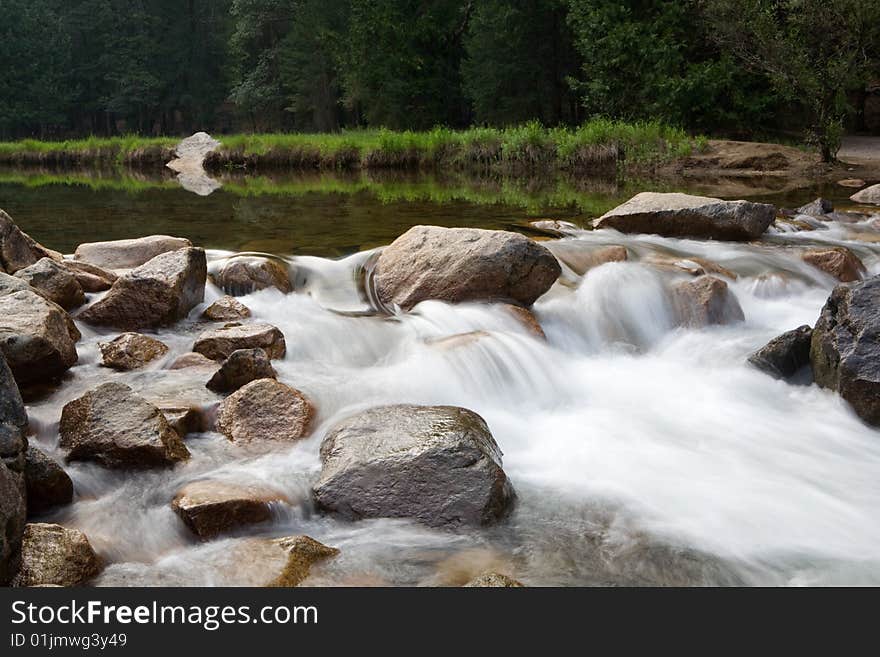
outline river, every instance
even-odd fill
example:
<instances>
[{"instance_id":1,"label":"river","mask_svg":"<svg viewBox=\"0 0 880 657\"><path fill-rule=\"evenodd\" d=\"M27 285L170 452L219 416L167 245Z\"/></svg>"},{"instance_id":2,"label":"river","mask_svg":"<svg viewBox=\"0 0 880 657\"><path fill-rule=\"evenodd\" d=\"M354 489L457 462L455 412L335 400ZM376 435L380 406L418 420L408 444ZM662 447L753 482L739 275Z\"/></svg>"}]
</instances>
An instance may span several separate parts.
<instances>
[{"instance_id":1,"label":"river","mask_svg":"<svg viewBox=\"0 0 880 657\"><path fill-rule=\"evenodd\" d=\"M836 281L800 260L800 249L814 244L848 245L872 274L880 273L880 233L869 224L829 223L827 230L768 234L758 243L727 243L579 230L564 239L626 246L630 260L607 264L552 288L533 308L548 338L541 341L508 315L489 305L424 302L411 313L394 317L373 314L358 289L358 272L373 251L417 223L508 229L545 216L587 225L589 218L633 195L632 184L512 189L502 184L445 185L439 180L372 181L322 178L259 182L198 197L167 181L109 184L0 178L0 206L43 245L69 253L81 242L162 233L184 236L207 248L213 265L241 250L285 257L296 273L297 292L260 291L241 298L256 319L277 325L287 337L288 355L275 363L279 379L303 391L317 405L318 424L310 437L291 445L235 446L211 431L186 438L193 459L170 470L123 474L80 462L66 466L77 488L75 502L40 519L83 529L107 564L97 585L255 585L266 579L258 564L234 556L248 537L306 534L342 552L313 570L313 585L457 585L487 569L500 570L530 585L779 585L880 584L880 433L861 422L836 393L776 380L745 364L747 355L783 331L814 322ZM504 467L519 496L508 519L488 529L436 530L399 520L344 521L314 512L308 490L318 475L320 438L333 422L359 408L401 402L462 405L483 415L504 454ZM79 361L60 388L30 394L28 407L37 445L58 458L58 422L63 404L108 378L126 383L149 398L212 403L218 398L204 388L204 372L162 369L190 347L201 326L198 308L187 321L157 333L171 353L141 370L118 374L99 367L97 343L112 335L80 323ZM208 543L196 542L168 505L181 484L206 476L235 482L271 484L291 501L276 506L272 522ZM645 262L650 255L700 256L736 273L730 286L744 310L744 323L691 330L675 326L667 288L680 274ZM846 190L825 188L753 196L780 205L803 205L822 191L845 208ZM441 349L433 338L484 330L486 335ZM209 284L206 304L222 294Z\"/></svg>"}]
</instances>

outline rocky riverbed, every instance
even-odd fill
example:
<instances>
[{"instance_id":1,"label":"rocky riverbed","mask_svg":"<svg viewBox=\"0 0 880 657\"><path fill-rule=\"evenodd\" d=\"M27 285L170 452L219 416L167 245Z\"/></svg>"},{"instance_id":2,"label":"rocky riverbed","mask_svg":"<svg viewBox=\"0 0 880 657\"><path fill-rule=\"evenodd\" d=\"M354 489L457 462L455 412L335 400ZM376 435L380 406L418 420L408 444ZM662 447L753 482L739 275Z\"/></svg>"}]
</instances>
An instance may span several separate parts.
<instances>
[{"instance_id":1,"label":"rocky riverbed","mask_svg":"<svg viewBox=\"0 0 880 657\"><path fill-rule=\"evenodd\" d=\"M66 257L44 246L0 211L0 526L0 580L12 585L484 585L880 583L880 378L874 346L880 326L880 202L869 188L842 212L821 198L796 209L679 194L644 193L584 223L538 221L528 233L416 225L387 246L339 259L206 250L184 238L163 235L80 245Z\"/></svg>"}]
</instances>

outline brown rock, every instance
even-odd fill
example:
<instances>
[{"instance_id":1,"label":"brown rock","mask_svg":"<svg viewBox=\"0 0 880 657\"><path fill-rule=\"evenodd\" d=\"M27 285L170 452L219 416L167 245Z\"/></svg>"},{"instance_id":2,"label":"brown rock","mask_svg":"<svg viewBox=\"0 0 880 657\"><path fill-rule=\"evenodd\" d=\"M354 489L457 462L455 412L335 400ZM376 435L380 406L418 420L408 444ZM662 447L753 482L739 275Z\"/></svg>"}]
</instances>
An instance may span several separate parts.
<instances>
[{"instance_id":1,"label":"brown rock","mask_svg":"<svg viewBox=\"0 0 880 657\"><path fill-rule=\"evenodd\" d=\"M286 345L283 333L277 328L268 324L255 323L246 325L236 324L230 324L220 328L206 330L198 337L193 347L193 351L212 359L221 361L226 359L235 351L240 349L261 348L266 352L270 359L283 358L286 352Z\"/></svg>"},{"instance_id":2,"label":"brown rock","mask_svg":"<svg viewBox=\"0 0 880 657\"><path fill-rule=\"evenodd\" d=\"M202 316L206 319L213 321L233 321L248 318L252 315L249 308L231 296L224 296L219 299L206 308Z\"/></svg>"},{"instance_id":3,"label":"brown rock","mask_svg":"<svg viewBox=\"0 0 880 657\"><path fill-rule=\"evenodd\" d=\"M177 370L195 367L206 368L216 368L216 362L199 353L192 352L181 355L168 366L168 370Z\"/></svg>"},{"instance_id":4,"label":"brown rock","mask_svg":"<svg viewBox=\"0 0 880 657\"><path fill-rule=\"evenodd\" d=\"M60 264L72 274L77 280L84 292L94 293L109 290L118 277L115 273L102 269L101 268L82 261L68 260L63 260Z\"/></svg>"},{"instance_id":5,"label":"brown rock","mask_svg":"<svg viewBox=\"0 0 880 657\"><path fill-rule=\"evenodd\" d=\"M245 575L248 579L268 587L296 587L308 578L312 567L317 563L339 554L339 550L322 544L307 536L301 535L274 539L256 538L243 540L232 547L234 567Z\"/></svg>"},{"instance_id":6,"label":"brown rock","mask_svg":"<svg viewBox=\"0 0 880 657\"><path fill-rule=\"evenodd\" d=\"M9 274L14 274L18 271L35 263L45 257L55 260L60 259L59 254L46 248L39 244L18 228L7 213L0 209L0 269Z\"/></svg>"},{"instance_id":7,"label":"brown rock","mask_svg":"<svg viewBox=\"0 0 880 657\"><path fill-rule=\"evenodd\" d=\"M676 285L673 289L673 304L678 314L680 323L685 326L700 327L709 325L726 324L744 320L744 314L734 294L729 291L727 283L720 279L709 276L702 276L692 281L684 281Z\"/></svg>"},{"instance_id":8,"label":"brown rock","mask_svg":"<svg viewBox=\"0 0 880 657\"><path fill-rule=\"evenodd\" d=\"M227 436L231 441L244 443L261 440L297 440L307 435L315 413L314 408L308 399L299 391L272 379L261 379L247 384L224 400L218 409L217 430Z\"/></svg>"},{"instance_id":9,"label":"brown rock","mask_svg":"<svg viewBox=\"0 0 880 657\"><path fill-rule=\"evenodd\" d=\"M695 276L701 276L709 274L715 274L726 277L731 280L737 280L737 274L709 260L695 256L684 256L680 257L659 255L660 254L650 254L644 258L643 262L662 269L682 271Z\"/></svg>"},{"instance_id":10,"label":"brown rock","mask_svg":"<svg viewBox=\"0 0 880 657\"><path fill-rule=\"evenodd\" d=\"M210 281L232 296L242 296L258 290L274 287L286 294L293 290L287 266L275 260L260 257L248 256L237 256L226 261L219 270L210 274Z\"/></svg>"},{"instance_id":11,"label":"brown rock","mask_svg":"<svg viewBox=\"0 0 880 657\"><path fill-rule=\"evenodd\" d=\"M811 249L802 254L802 259L808 263L843 282L852 282L862 280L866 270L859 258L846 247L832 247L830 248Z\"/></svg>"},{"instance_id":12,"label":"brown rock","mask_svg":"<svg viewBox=\"0 0 880 657\"><path fill-rule=\"evenodd\" d=\"M547 249L536 242L516 233L468 228L444 228L433 226L415 226L383 250L377 261L373 280L379 300L387 306L396 305L407 311L423 300L433 299L454 303L470 301L507 301L528 307L550 288L562 272L559 263Z\"/></svg>"},{"instance_id":13,"label":"brown rock","mask_svg":"<svg viewBox=\"0 0 880 657\"><path fill-rule=\"evenodd\" d=\"M157 406L170 425L181 438L185 437L189 434L194 433L200 433L210 430L211 422L205 409L194 406L190 406L165 403L161 403Z\"/></svg>"},{"instance_id":14,"label":"brown rock","mask_svg":"<svg viewBox=\"0 0 880 657\"><path fill-rule=\"evenodd\" d=\"M121 276L103 298L86 308L77 318L92 324L130 330L168 326L185 317L191 309L203 301L206 275L206 254L201 248L186 248L161 254L143 265Z\"/></svg>"},{"instance_id":15,"label":"brown rock","mask_svg":"<svg viewBox=\"0 0 880 657\"><path fill-rule=\"evenodd\" d=\"M116 370L127 371L139 368L168 352L168 347L160 341L142 334L129 332L121 334L109 342L98 343L102 356L102 365Z\"/></svg>"},{"instance_id":16,"label":"brown rock","mask_svg":"<svg viewBox=\"0 0 880 657\"><path fill-rule=\"evenodd\" d=\"M56 506L67 504L73 500L74 487L72 481L61 465L34 446L29 446L27 451L25 469L25 477L27 496L27 510L29 515L39 514Z\"/></svg>"},{"instance_id":17,"label":"brown rock","mask_svg":"<svg viewBox=\"0 0 880 657\"><path fill-rule=\"evenodd\" d=\"M865 186L866 182L861 179L842 179L837 182L837 184L845 187L860 188Z\"/></svg>"},{"instance_id":18,"label":"brown rock","mask_svg":"<svg viewBox=\"0 0 880 657\"><path fill-rule=\"evenodd\" d=\"M172 502L172 507L188 528L201 538L207 539L243 526L268 521L271 517L271 503L285 501L284 496L276 491L254 486L244 486L230 483L206 480L189 483L179 491Z\"/></svg>"},{"instance_id":19,"label":"brown rock","mask_svg":"<svg viewBox=\"0 0 880 657\"><path fill-rule=\"evenodd\" d=\"M78 530L65 528L57 524L29 523L25 528L22 546L22 566L15 584L25 587L51 585L70 587L80 586L86 583L100 572L101 566L100 560L85 535Z\"/></svg>"},{"instance_id":20,"label":"brown rock","mask_svg":"<svg viewBox=\"0 0 880 657\"><path fill-rule=\"evenodd\" d=\"M78 246L74 255L75 260L83 261L104 269L117 270L131 269L141 266L158 255L193 246L188 239L161 235L153 235L140 238L90 243L85 243Z\"/></svg>"},{"instance_id":21,"label":"brown rock","mask_svg":"<svg viewBox=\"0 0 880 657\"><path fill-rule=\"evenodd\" d=\"M68 271L63 265L49 258L43 258L35 263L18 271L15 276L28 284L46 298L67 310L80 306L85 302L85 296L82 288L75 276Z\"/></svg>"},{"instance_id":22,"label":"brown rock","mask_svg":"<svg viewBox=\"0 0 880 657\"><path fill-rule=\"evenodd\" d=\"M279 576L267 584L268 587L296 587L307 578L312 565L318 562L339 554L339 550L322 544L307 536L302 535L281 538L273 541L276 546L287 553L287 560Z\"/></svg>"},{"instance_id":23,"label":"brown rock","mask_svg":"<svg viewBox=\"0 0 880 657\"><path fill-rule=\"evenodd\" d=\"M511 304L502 304L501 307L519 321L523 326L537 337L543 339L547 338L537 318L531 310Z\"/></svg>"},{"instance_id":24,"label":"brown rock","mask_svg":"<svg viewBox=\"0 0 880 657\"><path fill-rule=\"evenodd\" d=\"M178 435L171 427L159 409L134 393L128 386L118 383L104 383L63 407L60 425L60 447L69 450L68 460L96 461L106 467L135 469L171 465L178 461L189 458L189 453Z\"/></svg>"},{"instance_id":25,"label":"brown rock","mask_svg":"<svg viewBox=\"0 0 880 657\"><path fill-rule=\"evenodd\" d=\"M207 388L219 393L232 392L253 381L260 379L275 379L277 375L266 352L262 348L236 350L224 361L220 368L206 384Z\"/></svg>"},{"instance_id":26,"label":"brown rock","mask_svg":"<svg viewBox=\"0 0 880 657\"><path fill-rule=\"evenodd\" d=\"M609 262L622 262L628 260L628 253L625 247L616 245L596 247L582 240L560 240L553 242L548 242L544 245L562 262L578 275L584 275L589 270Z\"/></svg>"}]
</instances>

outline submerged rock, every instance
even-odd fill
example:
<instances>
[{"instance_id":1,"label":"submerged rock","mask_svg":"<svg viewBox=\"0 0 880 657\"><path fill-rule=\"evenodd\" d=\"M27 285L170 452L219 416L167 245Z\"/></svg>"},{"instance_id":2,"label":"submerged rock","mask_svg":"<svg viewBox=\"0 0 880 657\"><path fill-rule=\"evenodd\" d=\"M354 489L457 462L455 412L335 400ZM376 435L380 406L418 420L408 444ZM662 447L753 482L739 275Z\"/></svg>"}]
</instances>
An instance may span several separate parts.
<instances>
[{"instance_id":1,"label":"submerged rock","mask_svg":"<svg viewBox=\"0 0 880 657\"><path fill-rule=\"evenodd\" d=\"M275 379L277 375L266 352L260 348L254 349L242 349L234 351L223 363L220 368L206 384L207 388L219 393L232 392L253 381L260 379Z\"/></svg>"},{"instance_id":2,"label":"submerged rock","mask_svg":"<svg viewBox=\"0 0 880 657\"><path fill-rule=\"evenodd\" d=\"M233 547L234 553L232 557L235 564L235 568L246 573L247 577L267 587L295 587L307 579L313 566L318 563L339 554L339 550L325 545L305 535L296 535L275 539L254 538L246 540Z\"/></svg>"},{"instance_id":3,"label":"submerged rock","mask_svg":"<svg viewBox=\"0 0 880 657\"><path fill-rule=\"evenodd\" d=\"M135 393L127 386L120 383L105 383L63 406L60 425L60 447L69 450L68 461L95 461L106 467L135 469L170 465L189 458L189 453L178 434L173 430L160 410Z\"/></svg>"},{"instance_id":4,"label":"submerged rock","mask_svg":"<svg viewBox=\"0 0 880 657\"><path fill-rule=\"evenodd\" d=\"M810 365L810 353L812 330L810 326L805 325L793 330L785 332L772 340L748 358L748 362L754 366L777 379L789 379L804 367Z\"/></svg>"},{"instance_id":5,"label":"submerged rock","mask_svg":"<svg viewBox=\"0 0 880 657\"><path fill-rule=\"evenodd\" d=\"M616 245L599 247L592 246L587 242L580 240L561 240L554 242L548 242L544 245L562 262L578 275L584 275L592 269L610 262L623 262L628 260L628 253L625 247Z\"/></svg>"},{"instance_id":6,"label":"submerged rock","mask_svg":"<svg viewBox=\"0 0 880 657\"><path fill-rule=\"evenodd\" d=\"M249 308L231 296L224 296L219 299L206 308L201 317L213 321L233 321L248 318L252 315Z\"/></svg>"},{"instance_id":7,"label":"submerged rock","mask_svg":"<svg viewBox=\"0 0 880 657\"><path fill-rule=\"evenodd\" d=\"M47 300L32 290L23 290L0 295L0 347L16 379L19 384L51 380L61 375L78 360L75 342L79 334L66 312L57 305Z\"/></svg>"},{"instance_id":8,"label":"submerged rock","mask_svg":"<svg viewBox=\"0 0 880 657\"><path fill-rule=\"evenodd\" d=\"M0 460L0 586L8 586L20 568L21 558L21 548L26 516L25 499L19 476L10 471L4 463Z\"/></svg>"},{"instance_id":9,"label":"submerged rock","mask_svg":"<svg viewBox=\"0 0 880 657\"><path fill-rule=\"evenodd\" d=\"M70 503L73 499L74 490L72 481L61 465L34 446L30 446L27 451L25 470L25 477L27 496L27 511L29 515L38 514L57 506Z\"/></svg>"},{"instance_id":10,"label":"submerged rock","mask_svg":"<svg viewBox=\"0 0 880 657\"><path fill-rule=\"evenodd\" d=\"M863 420L872 425L880 425L880 335L880 276L875 276L862 282L838 285L830 295L813 330L810 353L815 382L819 385L837 391Z\"/></svg>"},{"instance_id":11,"label":"submerged rock","mask_svg":"<svg viewBox=\"0 0 880 657\"><path fill-rule=\"evenodd\" d=\"M102 356L102 365L111 368L122 371L127 371L139 368L164 355L168 352L168 347L160 341L142 334L129 332L121 334L109 342L98 343Z\"/></svg>"},{"instance_id":12,"label":"submerged rock","mask_svg":"<svg viewBox=\"0 0 880 657\"><path fill-rule=\"evenodd\" d=\"M866 270L860 259L850 250L845 247L830 247L832 248L811 249L802 254L802 259L808 263L843 282L851 282L861 280Z\"/></svg>"},{"instance_id":13,"label":"submerged rock","mask_svg":"<svg viewBox=\"0 0 880 657\"><path fill-rule=\"evenodd\" d=\"M301 392L273 379L260 379L247 384L224 400L218 410L216 429L232 441L243 443L262 440L297 440L307 435L315 413L313 405Z\"/></svg>"},{"instance_id":14,"label":"submerged rock","mask_svg":"<svg viewBox=\"0 0 880 657\"><path fill-rule=\"evenodd\" d=\"M692 281L684 281L674 286L672 293L673 303L680 322L683 326L693 327L726 324L744 320L744 314L735 296L729 289L727 283L720 279L710 276L702 276Z\"/></svg>"},{"instance_id":15,"label":"submerged rock","mask_svg":"<svg viewBox=\"0 0 880 657\"><path fill-rule=\"evenodd\" d=\"M85 302L84 292L76 277L61 264L49 258L43 258L35 263L18 271L15 276L25 282L38 291L46 298L67 310L80 306Z\"/></svg>"},{"instance_id":16,"label":"submerged rock","mask_svg":"<svg viewBox=\"0 0 880 657\"><path fill-rule=\"evenodd\" d=\"M322 472L313 492L319 507L352 519L383 517L411 518L431 526L482 525L494 522L508 510L514 500L514 491L502 468L501 453L484 420L474 412L459 407L397 405L369 409L342 421L329 430L321 446Z\"/></svg>"},{"instance_id":17,"label":"submerged rock","mask_svg":"<svg viewBox=\"0 0 880 657\"><path fill-rule=\"evenodd\" d=\"M201 354L213 360L225 360L235 351L241 349L262 348L271 359L283 358L286 352L286 345L283 333L277 328L269 324L255 323L253 324L230 324L220 328L210 329L205 331L199 335L193 347L193 351Z\"/></svg>"},{"instance_id":18,"label":"submerged rock","mask_svg":"<svg viewBox=\"0 0 880 657\"><path fill-rule=\"evenodd\" d=\"M228 259L219 270L210 274L210 281L229 294L235 296L242 296L260 290L273 287L286 294L293 291L287 266L273 259L254 256L239 256Z\"/></svg>"},{"instance_id":19,"label":"submerged rock","mask_svg":"<svg viewBox=\"0 0 880 657\"><path fill-rule=\"evenodd\" d=\"M880 184L876 184L866 188L852 195L850 199L858 203L867 204L880 205Z\"/></svg>"},{"instance_id":20,"label":"submerged rock","mask_svg":"<svg viewBox=\"0 0 880 657\"><path fill-rule=\"evenodd\" d=\"M539 321L535 315L530 309L511 304L501 304L501 307L516 319L530 332L540 339L546 339L545 333Z\"/></svg>"},{"instance_id":21,"label":"submerged rock","mask_svg":"<svg viewBox=\"0 0 880 657\"><path fill-rule=\"evenodd\" d=\"M271 503L285 501L284 496L276 491L260 487L248 486L209 480L202 480L185 485L176 495L171 506L188 528L201 538L206 539L225 533L246 525L268 521L271 517Z\"/></svg>"},{"instance_id":22,"label":"submerged rock","mask_svg":"<svg viewBox=\"0 0 880 657\"><path fill-rule=\"evenodd\" d=\"M77 248L74 255L75 260L83 261L104 269L115 270L135 269L161 254L193 246L189 239L160 235L152 235L147 237L81 244Z\"/></svg>"},{"instance_id":23,"label":"submerged rock","mask_svg":"<svg viewBox=\"0 0 880 657\"><path fill-rule=\"evenodd\" d=\"M206 258L204 250L197 248L185 248L159 255L144 264L120 277L104 297L85 309L77 318L92 324L130 330L168 326L185 317L193 307L203 302L206 277Z\"/></svg>"},{"instance_id":24,"label":"submerged rock","mask_svg":"<svg viewBox=\"0 0 880 657\"><path fill-rule=\"evenodd\" d=\"M547 249L536 242L516 233L468 228L445 228L433 226L414 226L383 250L376 263L374 281L376 291L381 302L408 310L423 300L433 299L454 303L470 301L508 301L528 307L550 288L562 271L556 259Z\"/></svg>"},{"instance_id":25,"label":"submerged rock","mask_svg":"<svg viewBox=\"0 0 880 657\"><path fill-rule=\"evenodd\" d=\"M502 574L493 572L481 575L471 580L464 585L466 587L488 587L515 588L524 586L521 582Z\"/></svg>"},{"instance_id":26,"label":"submerged rock","mask_svg":"<svg viewBox=\"0 0 880 657\"><path fill-rule=\"evenodd\" d=\"M28 523L25 528L22 546L22 562L16 585L24 587L52 585L68 587L81 586L97 575L101 569L101 562L86 536L79 530L66 528L56 524Z\"/></svg>"},{"instance_id":27,"label":"submerged rock","mask_svg":"<svg viewBox=\"0 0 880 657\"><path fill-rule=\"evenodd\" d=\"M689 237L728 240L749 240L759 238L774 220L775 206L744 201L725 201L720 199L676 193L643 192L594 221L595 228L612 228L625 233L639 233L656 234L668 237Z\"/></svg>"},{"instance_id":28,"label":"submerged rock","mask_svg":"<svg viewBox=\"0 0 880 657\"><path fill-rule=\"evenodd\" d=\"M35 263L41 259L47 257L58 261L61 256L55 252L45 248L19 229L7 213L0 209L0 270L4 271L9 274L14 274L18 271Z\"/></svg>"}]
</instances>

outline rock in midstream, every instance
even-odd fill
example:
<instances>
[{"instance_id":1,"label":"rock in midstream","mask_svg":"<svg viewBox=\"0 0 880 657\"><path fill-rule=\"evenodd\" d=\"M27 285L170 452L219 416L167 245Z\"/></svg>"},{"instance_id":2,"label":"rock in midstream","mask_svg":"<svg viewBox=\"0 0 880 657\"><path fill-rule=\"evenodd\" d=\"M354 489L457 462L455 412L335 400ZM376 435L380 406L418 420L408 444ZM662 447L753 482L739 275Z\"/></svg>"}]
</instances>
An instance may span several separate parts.
<instances>
[{"instance_id":1,"label":"rock in midstream","mask_svg":"<svg viewBox=\"0 0 880 657\"><path fill-rule=\"evenodd\" d=\"M341 421L329 430L321 445L322 472L313 492L319 507L352 519L384 517L410 518L432 526L485 525L498 520L511 506L515 496L513 489L501 466L501 452L484 420L474 412L460 407L397 405L369 409Z\"/></svg>"},{"instance_id":2,"label":"rock in midstream","mask_svg":"<svg viewBox=\"0 0 880 657\"><path fill-rule=\"evenodd\" d=\"M692 281L683 281L674 286L672 292L673 304L681 325L695 328L713 325L727 324L744 320L744 314L735 296L729 289L727 283L716 277L703 275Z\"/></svg>"},{"instance_id":3,"label":"rock in midstream","mask_svg":"<svg viewBox=\"0 0 880 657\"><path fill-rule=\"evenodd\" d=\"M101 562L86 536L79 530L66 528L56 524L28 523L25 528L22 546L22 559L21 568L16 578L15 585L24 587L50 585L69 587L81 586L93 578L100 572Z\"/></svg>"},{"instance_id":4,"label":"rock in midstream","mask_svg":"<svg viewBox=\"0 0 880 657\"><path fill-rule=\"evenodd\" d=\"M286 294L292 292L293 288L287 266L276 260L257 256L237 256L228 259L217 271L212 271L209 275L210 281L232 296L241 296L272 287L277 289Z\"/></svg>"},{"instance_id":5,"label":"rock in midstream","mask_svg":"<svg viewBox=\"0 0 880 657\"><path fill-rule=\"evenodd\" d=\"M285 502L284 494L261 486L247 486L226 482L207 480L199 480L186 485L178 491L172 502L172 508L192 532L203 539L208 539L244 526L268 521L271 517L271 502Z\"/></svg>"},{"instance_id":6,"label":"rock in midstream","mask_svg":"<svg viewBox=\"0 0 880 657\"><path fill-rule=\"evenodd\" d=\"M157 339L138 333L128 332L120 335L108 342L102 342L98 344L102 357L102 365L116 370L125 371L137 369L162 356L168 352L168 347Z\"/></svg>"},{"instance_id":7,"label":"rock in midstream","mask_svg":"<svg viewBox=\"0 0 880 657\"><path fill-rule=\"evenodd\" d=\"M191 247L192 243L188 239L163 235L153 235L140 238L109 241L82 244L77 247L74 256L75 261L82 261L106 270L126 270L138 267L159 255L184 248Z\"/></svg>"},{"instance_id":8,"label":"rock in midstream","mask_svg":"<svg viewBox=\"0 0 880 657\"><path fill-rule=\"evenodd\" d=\"M813 329L809 326L805 325L792 330L788 331L773 339L749 357L747 362L775 378L782 379L789 379L802 369L810 364L810 355L811 341Z\"/></svg>"},{"instance_id":9,"label":"rock in midstream","mask_svg":"<svg viewBox=\"0 0 880 657\"><path fill-rule=\"evenodd\" d=\"M843 282L854 282L862 279L866 270L860 259L847 247L835 247L810 249L803 253L802 259L808 263Z\"/></svg>"},{"instance_id":10,"label":"rock in midstream","mask_svg":"<svg viewBox=\"0 0 880 657\"><path fill-rule=\"evenodd\" d=\"M249 318L252 315L250 309L232 296L224 296L214 302L205 309L202 316L205 319L213 321L232 321Z\"/></svg>"},{"instance_id":11,"label":"rock in midstream","mask_svg":"<svg viewBox=\"0 0 880 657\"><path fill-rule=\"evenodd\" d=\"M206 384L206 388L219 393L233 392L253 381L260 379L275 379L277 375L266 352L260 348L253 349L242 349L234 351L222 364Z\"/></svg>"},{"instance_id":12,"label":"rock in midstream","mask_svg":"<svg viewBox=\"0 0 880 657\"><path fill-rule=\"evenodd\" d=\"M244 386L225 399L218 408L216 426L217 431L226 435L229 440L238 443L245 443L267 440L295 441L307 435L311 426L315 413L314 406L301 392L273 379L259 379Z\"/></svg>"},{"instance_id":13,"label":"rock in midstream","mask_svg":"<svg viewBox=\"0 0 880 657\"><path fill-rule=\"evenodd\" d=\"M266 352L270 359L276 359L283 358L286 352L286 345L284 335L277 327L264 323L243 324L231 323L219 328L209 329L200 334L194 343L193 351L201 354L213 360L221 361L226 359L235 351L240 349L261 348Z\"/></svg>"}]
</instances>

